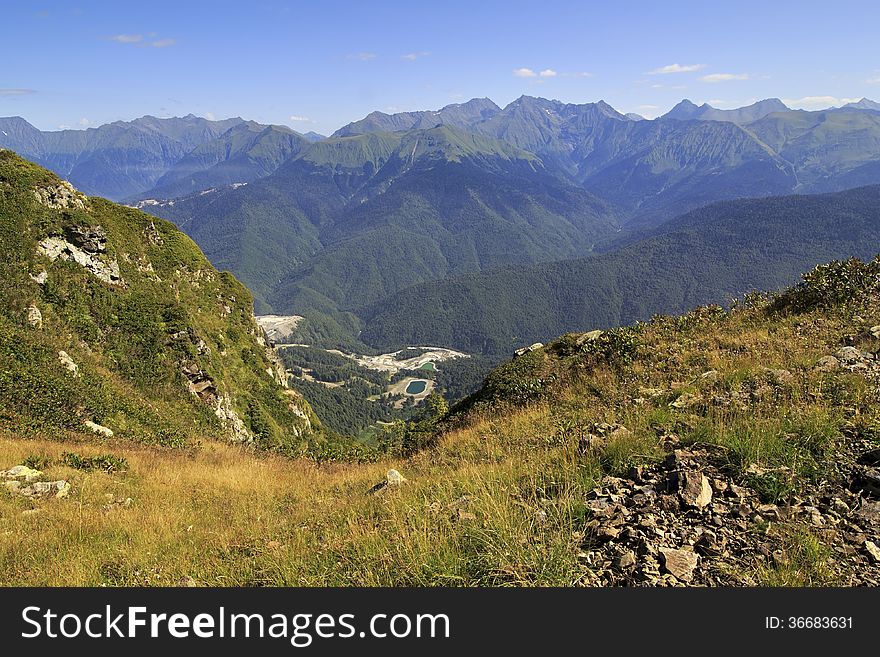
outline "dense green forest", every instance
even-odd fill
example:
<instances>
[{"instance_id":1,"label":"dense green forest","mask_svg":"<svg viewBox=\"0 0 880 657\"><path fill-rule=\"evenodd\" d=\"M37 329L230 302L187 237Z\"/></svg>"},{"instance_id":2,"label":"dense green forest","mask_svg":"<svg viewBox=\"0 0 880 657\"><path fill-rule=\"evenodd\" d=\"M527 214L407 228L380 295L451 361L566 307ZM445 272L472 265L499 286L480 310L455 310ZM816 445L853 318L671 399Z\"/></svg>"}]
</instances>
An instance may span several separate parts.
<instances>
[{"instance_id":1,"label":"dense green forest","mask_svg":"<svg viewBox=\"0 0 880 657\"><path fill-rule=\"evenodd\" d=\"M412 287L369 309L360 338L378 348L400 344L435 343L473 353L504 355L519 347L569 331L610 327L650 318L652 314L678 312L703 303L723 303L753 289L778 289L796 281L799 273L823 261L852 256L872 258L880 243L880 185L831 194L728 201L705 206L669 223L650 236L607 254L531 266L512 266Z\"/></svg>"}]
</instances>

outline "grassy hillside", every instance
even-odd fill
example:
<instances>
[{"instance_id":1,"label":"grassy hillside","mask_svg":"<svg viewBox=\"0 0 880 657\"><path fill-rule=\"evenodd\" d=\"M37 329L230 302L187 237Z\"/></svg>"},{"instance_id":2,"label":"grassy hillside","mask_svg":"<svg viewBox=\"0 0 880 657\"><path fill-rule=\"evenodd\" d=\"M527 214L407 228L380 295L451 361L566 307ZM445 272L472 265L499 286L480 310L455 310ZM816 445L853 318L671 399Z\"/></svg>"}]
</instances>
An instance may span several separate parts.
<instances>
[{"instance_id":1,"label":"grassy hillside","mask_svg":"<svg viewBox=\"0 0 880 657\"><path fill-rule=\"evenodd\" d=\"M653 313L680 312L700 303L720 303L754 289L779 289L796 281L799 272L831 258L873 257L880 242L880 187L874 186L829 195L780 197L722 202L702 208L671 222L654 235L611 252L582 259L523 267L508 267L409 288L364 312L365 327L360 339L376 347L389 348L416 343L444 344L470 352L508 354L518 347L574 329L602 328L648 319Z\"/></svg>"},{"instance_id":2,"label":"grassy hillside","mask_svg":"<svg viewBox=\"0 0 880 657\"><path fill-rule=\"evenodd\" d=\"M227 438L300 453L322 451L329 440L307 403L289 389L253 317L250 293L231 274L218 272L210 265L196 245L172 224L98 198L85 197L52 174L8 151L0 151L0 430L21 435L99 435L152 444L182 446L206 437Z\"/></svg>"},{"instance_id":3,"label":"grassy hillside","mask_svg":"<svg viewBox=\"0 0 880 657\"><path fill-rule=\"evenodd\" d=\"M81 469L107 446L6 435L0 439L2 466L28 462L73 483L68 499L26 499L0 491L0 580L7 584L174 585L437 585L449 586L594 585L880 585L880 566L871 554L878 537L876 451L880 444L880 258L871 263L845 262L815 269L796 289L777 297L754 295L728 312L714 306L600 334L571 334L508 362L491 375L484 390L446 417L388 433L389 456L363 465L323 464L247 452L226 444L209 442L185 452L118 442L112 452L127 463L108 471ZM391 466L399 470L408 481L368 493ZM682 484L696 477L698 497ZM691 565L683 572L673 555Z\"/></svg>"}]
</instances>

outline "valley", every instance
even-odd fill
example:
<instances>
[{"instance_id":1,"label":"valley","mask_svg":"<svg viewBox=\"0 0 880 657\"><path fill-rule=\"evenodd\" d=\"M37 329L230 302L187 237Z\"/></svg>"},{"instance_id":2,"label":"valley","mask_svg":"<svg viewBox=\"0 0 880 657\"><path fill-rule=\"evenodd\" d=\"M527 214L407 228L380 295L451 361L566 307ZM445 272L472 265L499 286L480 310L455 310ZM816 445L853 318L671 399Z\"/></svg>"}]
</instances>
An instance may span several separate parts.
<instances>
[{"instance_id":1,"label":"valley","mask_svg":"<svg viewBox=\"0 0 880 657\"><path fill-rule=\"evenodd\" d=\"M370 355L346 353L336 349L325 349L302 344L274 344L288 373L290 385L301 393L334 430L358 436L360 440L371 443L384 426L395 420L408 420L426 412L424 402L433 394L438 394L449 403L454 403L476 390L491 367L488 362L454 350L432 347L411 347L384 354ZM265 328L279 325L277 316L261 316L256 319Z\"/></svg>"},{"instance_id":2,"label":"valley","mask_svg":"<svg viewBox=\"0 0 880 657\"><path fill-rule=\"evenodd\" d=\"M504 107L480 98L428 112L372 113L325 138L238 119L138 119L84 131L39 132L21 119L0 119L0 577L15 585L164 586L839 586L880 584L880 447L880 114L869 100L817 111L791 110L775 98L732 110L686 102L654 120L619 112L604 102L575 104L523 96ZM87 195L61 176L125 203Z\"/></svg>"}]
</instances>

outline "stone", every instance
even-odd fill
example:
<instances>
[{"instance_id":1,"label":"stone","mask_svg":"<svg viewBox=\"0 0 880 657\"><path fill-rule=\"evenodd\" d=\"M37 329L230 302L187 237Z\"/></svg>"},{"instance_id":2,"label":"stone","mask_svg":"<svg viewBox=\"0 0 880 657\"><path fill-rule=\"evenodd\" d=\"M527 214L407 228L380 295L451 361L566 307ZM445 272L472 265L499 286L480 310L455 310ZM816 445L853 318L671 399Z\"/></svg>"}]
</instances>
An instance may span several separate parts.
<instances>
[{"instance_id":1,"label":"stone","mask_svg":"<svg viewBox=\"0 0 880 657\"><path fill-rule=\"evenodd\" d=\"M783 369L774 369L765 367L761 370L778 382L783 383L789 382L794 379L794 375L789 370Z\"/></svg>"},{"instance_id":2,"label":"stone","mask_svg":"<svg viewBox=\"0 0 880 657\"><path fill-rule=\"evenodd\" d=\"M860 360L860 351L856 348L852 346L844 346L838 350L838 351L835 355L838 359L844 362L851 362Z\"/></svg>"},{"instance_id":3,"label":"stone","mask_svg":"<svg viewBox=\"0 0 880 657\"><path fill-rule=\"evenodd\" d=\"M26 482L30 482L35 480L42 476L42 472L24 465L18 465L8 470L0 472L0 478L10 480L17 480Z\"/></svg>"},{"instance_id":4,"label":"stone","mask_svg":"<svg viewBox=\"0 0 880 657\"><path fill-rule=\"evenodd\" d=\"M880 325L876 325L878 326L870 327L869 331L873 336L874 338L879 339L880 339Z\"/></svg>"},{"instance_id":5,"label":"stone","mask_svg":"<svg viewBox=\"0 0 880 657\"><path fill-rule=\"evenodd\" d=\"M840 364L839 360L833 356L829 355L821 358L817 363L816 368L821 371L833 371L839 368Z\"/></svg>"},{"instance_id":6,"label":"stone","mask_svg":"<svg viewBox=\"0 0 880 657\"><path fill-rule=\"evenodd\" d=\"M618 556L614 559L613 564L617 569L624 570L632 568L636 565L636 556L634 552L630 550Z\"/></svg>"},{"instance_id":7,"label":"stone","mask_svg":"<svg viewBox=\"0 0 880 657\"><path fill-rule=\"evenodd\" d=\"M38 202L47 207L58 210L65 209L89 210L86 204L86 197L75 189L68 181L61 181L56 185L51 185L44 187L34 189L34 196Z\"/></svg>"},{"instance_id":8,"label":"stone","mask_svg":"<svg viewBox=\"0 0 880 657\"><path fill-rule=\"evenodd\" d=\"M29 274L29 278L40 285L44 285L48 277L48 272L42 271L37 274Z\"/></svg>"},{"instance_id":9,"label":"stone","mask_svg":"<svg viewBox=\"0 0 880 657\"><path fill-rule=\"evenodd\" d=\"M699 557L696 553L685 550L669 548L660 548L660 563L663 572L671 574L680 581L687 583L692 582L694 571L698 567Z\"/></svg>"},{"instance_id":10,"label":"stone","mask_svg":"<svg viewBox=\"0 0 880 657\"><path fill-rule=\"evenodd\" d=\"M43 321L41 312L35 304L31 304L27 310L27 321L30 326L37 329L42 329Z\"/></svg>"},{"instance_id":11,"label":"stone","mask_svg":"<svg viewBox=\"0 0 880 657\"><path fill-rule=\"evenodd\" d=\"M865 550L871 558L872 562L876 564L880 563L880 548L873 541L869 540L865 540L864 545Z\"/></svg>"},{"instance_id":12,"label":"stone","mask_svg":"<svg viewBox=\"0 0 880 657\"><path fill-rule=\"evenodd\" d=\"M679 495L681 500L685 505L702 509L711 503L712 499L712 489L707 478L702 473L691 471L679 472Z\"/></svg>"},{"instance_id":13,"label":"stone","mask_svg":"<svg viewBox=\"0 0 880 657\"><path fill-rule=\"evenodd\" d=\"M678 498L672 495L661 495L658 499L658 505L661 510L671 513L678 513L680 510L680 503Z\"/></svg>"},{"instance_id":14,"label":"stone","mask_svg":"<svg viewBox=\"0 0 880 657\"><path fill-rule=\"evenodd\" d=\"M718 536L712 531L707 530L703 532L694 545L696 551L703 556L719 556L723 551L726 540L722 538L719 540Z\"/></svg>"},{"instance_id":15,"label":"stone","mask_svg":"<svg viewBox=\"0 0 880 657\"><path fill-rule=\"evenodd\" d=\"M76 378L80 378L81 374L79 373L78 366L69 355L66 351L62 350L58 352L58 356L59 360L64 367Z\"/></svg>"},{"instance_id":16,"label":"stone","mask_svg":"<svg viewBox=\"0 0 880 657\"><path fill-rule=\"evenodd\" d=\"M67 481L61 480L49 482L35 482L29 485L18 488L16 492L21 495L28 497L46 497L53 496L60 499L69 495L70 485Z\"/></svg>"},{"instance_id":17,"label":"stone","mask_svg":"<svg viewBox=\"0 0 880 657\"><path fill-rule=\"evenodd\" d=\"M113 437L114 433L110 428L101 425L89 420L87 420L83 423L86 428L95 433L102 436L109 438Z\"/></svg>"},{"instance_id":18,"label":"stone","mask_svg":"<svg viewBox=\"0 0 880 657\"><path fill-rule=\"evenodd\" d=\"M597 538L601 541L609 541L616 540L619 536L621 532L620 530L614 527L608 526L601 526L597 532Z\"/></svg>"},{"instance_id":19,"label":"stone","mask_svg":"<svg viewBox=\"0 0 880 657\"><path fill-rule=\"evenodd\" d=\"M214 412L226 430L232 440L236 442L251 442L254 438L245 424L233 407L231 402L228 397L221 395L216 398Z\"/></svg>"},{"instance_id":20,"label":"stone","mask_svg":"<svg viewBox=\"0 0 880 657\"><path fill-rule=\"evenodd\" d=\"M576 341L577 346L582 346L588 342L592 341L598 338L605 333L600 328L599 330L595 330L582 334Z\"/></svg>"},{"instance_id":21,"label":"stone","mask_svg":"<svg viewBox=\"0 0 880 657\"><path fill-rule=\"evenodd\" d=\"M670 407L680 409L684 409L692 407L702 401L702 397L693 393L683 392L677 399L669 404Z\"/></svg>"},{"instance_id":22,"label":"stone","mask_svg":"<svg viewBox=\"0 0 880 657\"><path fill-rule=\"evenodd\" d=\"M707 372L703 372L700 377L703 381L707 381L710 383L715 383L721 375L718 372L718 370L710 370Z\"/></svg>"},{"instance_id":23,"label":"stone","mask_svg":"<svg viewBox=\"0 0 880 657\"><path fill-rule=\"evenodd\" d=\"M586 454L600 449L610 442L631 436L632 432L624 426L619 424L600 423L596 423L590 426L589 431L587 435L579 439L578 446L579 453Z\"/></svg>"},{"instance_id":24,"label":"stone","mask_svg":"<svg viewBox=\"0 0 880 657\"><path fill-rule=\"evenodd\" d=\"M399 486L408 480L400 474L396 469L389 469L386 474L386 481L389 486Z\"/></svg>"},{"instance_id":25,"label":"stone","mask_svg":"<svg viewBox=\"0 0 880 657\"><path fill-rule=\"evenodd\" d=\"M100 253L106 250L107 235L105 229L100 226L70 226L65 229L65 235L70 243L75 245L87 253L94 254Z\"/></svg>"},{"instance_id":26,"label":"stone","mask_svg":"<svg viewBox=\"0 0 880 657\"><path fill-rule=\"evenodd\" d=\"M527 353L535 351L541 349L544 345L538 342L526 347L518 349L514 352L515 356L521 356Z\"/></svg>"},{"instance_id":27,"label":"stone","mask_svg":"<svg viewBox=\"0 0 880 657\"><path fill-rule=\"evenodd\" d=\"M46 237L38 244L37 252L52 261L59 260L74 261L101 281L113 285L124 285L121 276L117 259L105 261L100 258L100 252L90 252L85 250L61 237Z\"/></svg>"}]
</instances>

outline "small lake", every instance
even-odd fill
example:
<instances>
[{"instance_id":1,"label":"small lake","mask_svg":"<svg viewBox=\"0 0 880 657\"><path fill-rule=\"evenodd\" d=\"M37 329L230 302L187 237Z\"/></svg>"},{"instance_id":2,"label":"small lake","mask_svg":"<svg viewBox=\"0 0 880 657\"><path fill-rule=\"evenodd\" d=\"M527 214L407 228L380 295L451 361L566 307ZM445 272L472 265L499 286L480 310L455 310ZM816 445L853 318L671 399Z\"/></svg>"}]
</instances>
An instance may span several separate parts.
<instances>
[{"instance_id":1,"label":"small lake","mask_svg":"<svg viewBox=\"0 0 880 657\"><path fill-rule=\"evenodd\" d=\"M406 393L412 395L417 395L425 391L427 385L427 381L421 380L412 380L407 386L405 390Z\"/></svg>"}]
</instances>

